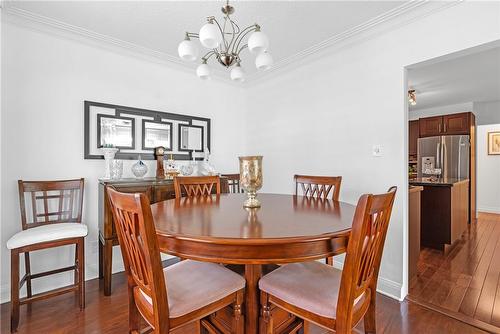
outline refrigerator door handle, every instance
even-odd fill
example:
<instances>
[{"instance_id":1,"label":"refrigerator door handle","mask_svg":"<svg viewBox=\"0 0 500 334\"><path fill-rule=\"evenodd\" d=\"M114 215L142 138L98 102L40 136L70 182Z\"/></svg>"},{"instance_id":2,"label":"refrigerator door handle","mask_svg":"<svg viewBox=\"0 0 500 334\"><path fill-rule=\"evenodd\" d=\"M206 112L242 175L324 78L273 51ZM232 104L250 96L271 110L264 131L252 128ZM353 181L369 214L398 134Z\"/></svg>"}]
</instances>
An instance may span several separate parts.
<instances>
[{"instance_id":1,"label":"refrigerator door handle","mask_svg":"<svg viewBox=\"0 0 500 334\"><path fill-rule=\"evenodd\" d=\"M441 166L442 164L441 171L441 177L445 178L448 177L448 166L447 153L447 149L446 142L443 142L441 145L441 157L440 155L441 161Z\"/></svg>"},{"instance_id":2,"label":"refrigerator door handle","mask_svg":"<svg viewBox=\"0 0 500 334\"><path fill-rule=\"evenodd\" d=\"M441 168L440 164L441 160L440 156L441 150L439 141L436 146L436 159L435 168Z\"/></svg>"}]
</instances>

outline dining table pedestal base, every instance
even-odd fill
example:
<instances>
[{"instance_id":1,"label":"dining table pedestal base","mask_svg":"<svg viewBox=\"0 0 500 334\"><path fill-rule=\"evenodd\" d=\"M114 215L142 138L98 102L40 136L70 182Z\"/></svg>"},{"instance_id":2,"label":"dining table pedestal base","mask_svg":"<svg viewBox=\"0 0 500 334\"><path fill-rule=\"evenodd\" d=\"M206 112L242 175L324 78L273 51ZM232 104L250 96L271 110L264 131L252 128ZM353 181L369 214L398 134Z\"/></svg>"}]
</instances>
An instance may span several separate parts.
<instances>
[{"instance_id":1,"label":"dining table pedestal base","mask_svg":"<svg viewBox=\"0 0 500 334\"><path fill-rule=\"evenodd\" d=\"M250 334L257 334L259 331L259 294L258 283L262 275L262 265L258 264L246 264L245 267L246 290L245 303L245 315L246 319L245 328L245 333Z\"/></svg>"}]
</instances>

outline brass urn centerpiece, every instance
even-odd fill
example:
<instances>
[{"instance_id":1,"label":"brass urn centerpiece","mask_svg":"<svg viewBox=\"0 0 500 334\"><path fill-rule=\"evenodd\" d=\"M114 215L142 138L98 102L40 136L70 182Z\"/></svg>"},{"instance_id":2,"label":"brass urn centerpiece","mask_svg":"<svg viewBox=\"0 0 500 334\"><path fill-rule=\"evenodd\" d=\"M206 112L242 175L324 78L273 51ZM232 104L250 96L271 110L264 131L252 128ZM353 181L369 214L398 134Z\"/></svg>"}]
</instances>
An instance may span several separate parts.
<instances>
[{"instance_id":1,"label":"brass urn centerpiece","mask_svg":"<svg viewBox=\"0 0 500 334\"><path fill-rule=\"evenodd\" d=\"M247 208L256 208L262 206L257 198L257 191L261 188L263 183L262 166L262 156L245 156L243 157L239 157L240 175L240 184L247 194L247 198L245 201L243 206Z\"/></svg>"}]
</instances>

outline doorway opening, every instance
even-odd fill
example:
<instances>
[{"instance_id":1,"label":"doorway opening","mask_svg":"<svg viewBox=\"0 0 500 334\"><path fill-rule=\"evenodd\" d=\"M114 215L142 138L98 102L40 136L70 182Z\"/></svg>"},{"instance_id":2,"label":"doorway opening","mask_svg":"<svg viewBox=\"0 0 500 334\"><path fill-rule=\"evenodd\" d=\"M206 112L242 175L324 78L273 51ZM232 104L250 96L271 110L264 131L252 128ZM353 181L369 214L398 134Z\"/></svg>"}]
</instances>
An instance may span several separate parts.
<instances>
[{"instance_id":1,"label":"doorway opening","mask_svg":"<svg viewBox=\"0 0 500 334\"><path fill-rule=\"evenodd\" d=\"M497 141L500 146L500 40L490 43L413 65L407 67L408 107L408 172L409 192L408 215L408 299L427 307L491 332L500 332L500 152L496 155Z\"/></svg>"}]
</instances>

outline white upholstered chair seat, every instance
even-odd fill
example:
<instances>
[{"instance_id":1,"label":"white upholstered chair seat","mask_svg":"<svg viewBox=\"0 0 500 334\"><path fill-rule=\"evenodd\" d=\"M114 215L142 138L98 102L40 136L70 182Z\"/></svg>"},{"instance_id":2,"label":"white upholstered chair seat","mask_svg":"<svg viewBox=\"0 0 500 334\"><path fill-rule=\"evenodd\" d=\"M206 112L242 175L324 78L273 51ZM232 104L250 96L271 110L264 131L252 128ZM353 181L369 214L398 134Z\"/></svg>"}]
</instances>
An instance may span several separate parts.
<instances>
[{"instance_id":1,"label":"white upholstered chair seat","mask_svg":"<svg viewBox=\"0 0 500 334\"><path fill-rule=\"evenodd\" d=\"M168 267L164 268L164 272L168 294L169 316L173 318L179 317L204 307L244 288L246 284L246 279L221 265L213 263L201 262L190 260L185 260ZM140 291L150 304L152 300L141 290Z\"/></svg>"},{"instance_id":2,"label":"white upholstered chair seat","mask_svg":"<svg viewBox=\"0 0 500 334\"><path fill-rule=\"evenodd\" d=\"M7 249L14 249L30 245L46 242L78 237L85 237L88 233L88 229L86 225L79 223L55 223L41 226L27 229L17 233L7 241Z\"/></svg>"},{"instance_id":3,"label":"white upholstered chair seat","mask_svg":"<svg viewBox=\"0 0 500 334\"><path fill-rule=\"evenodd\" d=\"M337 304L342 274L342 271L328 265L314 261L308 262L287 264L264 276L259 282L259 289L290 304L327 318L336 318ZM355 301L355 308L359 306L358 302L364 300L364 295L360 295Z\"/></svg>"}]
</instances>

